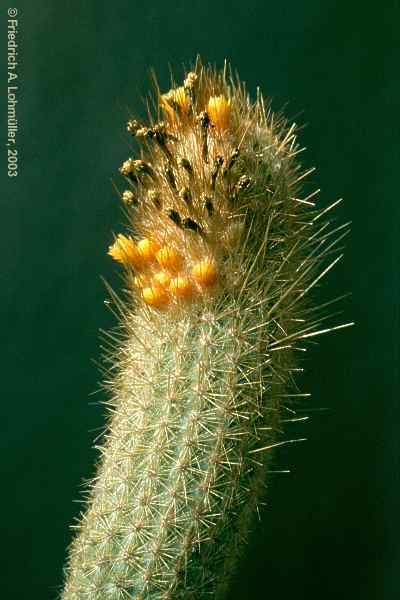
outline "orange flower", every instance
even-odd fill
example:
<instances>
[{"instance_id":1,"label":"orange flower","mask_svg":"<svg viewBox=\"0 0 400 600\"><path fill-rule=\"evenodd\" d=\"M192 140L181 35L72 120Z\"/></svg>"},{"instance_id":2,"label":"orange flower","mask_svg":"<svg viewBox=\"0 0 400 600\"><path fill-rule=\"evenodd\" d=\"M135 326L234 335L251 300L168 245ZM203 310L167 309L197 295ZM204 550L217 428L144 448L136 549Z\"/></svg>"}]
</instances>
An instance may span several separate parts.
<instances>
[{"instance_id":1,"label":"orange flower","mask_svg":"<svg viewBox=\"0 0 400 600\"><path fill-rule=\"evenodd\" d=\"M189 99L185 92L185 88L182 86L175 89L171 89L168 93L161 95L161 102L162 106L166 113L169 119L173 121L178 117L182 118L187 116L189 111Z\"/></svg>"},{"instance_id":2,"label":"orange flower","mask_svg":"<svg viewBox=\"0 0 400 600\"><path fill-rule=\"evenodd\" d=\"M163 288L167 288L169 285L171 278L170 274L169 274L165 271L160 271L155 274L152 281L154 286L162 287Z\"/></svg>"},{"instance_id":3,"label":"orange flower","mask_svg":"<svg viewBox=\"0 0 400 600\"><path fill-rule=\"evenodd\" d=\"M163 308L167 304L168 304L170 299L166 292L160 287L147 287L142 290L142 297L145 303L154 308L158 308L159 309Z\"/></svg>"},{"instance_id":4,"label":"orange flower","mask_svg":"<svg viewBox=\"0 0 400 600\"><path fill-rule=\"evenodd\" d=\"M210 287L216 282L217 278L217 273L213 262L209 259L205 259L195 264L192 270L192 274L197 283L203 287Z\"/></svg>"},{"instance_id":5,"label":"orange flower","mask_svg":"<svg viewBox=\"0 0 400 600\"><path fill-rule=\"evenodd\" d=\"M161 248L156 254L156 258L160 266L172 272L179 271L182 265L183 260L181 255L171 246L166 245Z\"/></svg>"},{"instance_id":6,"label":"orange flower","mask_svg":"<svg viewBox=\"0 0 400 600\"><path fill-rule=\"evenodd\" d=\"M143 274L139 274L133 278L133 285L137 288L142 288L146 287L150 285L150 279L147 275Z\"/></svg>"},{"instance_id":7,"label":"orange flower","mask_svg":"<svg viewBox=\"0 0 400 600\"><path fill-rule=\"evenodd\" d=\"M149 238L144 238L138 242L137 247L140 254L145 262L152 262L155 258L156 252L159 250L160 246L155 240L147 239Z\"/></svg>"},{"instance_id":8,"label":"orange flower","mask_svg":"<svg viewBox=\"0 0 400 600\"><path fill-rule=\"evenodd\" d=\"M114 243L114 244L109 247L108 254L118 261L125 265L131 265L137 269L141 269L143 260L133 240L121 234L118 234L117 238Z\"/></svg>"},{"instance_id":9,"label":"orange flower","mask_svg":"<svg viewBox=\"0 0 400 600\"><path fill-rule=\"evenodd\" d=\"M172 279L171 280L169 287L170 292L176 297L181 298L188 298L192 296L194 291L193 285L187 277L178 275L178 276Z\"/></svg>"},{"instance_id":10,"label":"orange flower","mask_svg":"<svg viewBox=\"0 0 400 600\"><path fill-rule=\"evenodd\" d=\"M230 100L226 100L226 98L222 95L218 96L214 96L210 97L207 108L207 112L209 116L211 122L215 127L218 131L224 131L229 128L230 114Z\"/></svg>"}]
</instances>

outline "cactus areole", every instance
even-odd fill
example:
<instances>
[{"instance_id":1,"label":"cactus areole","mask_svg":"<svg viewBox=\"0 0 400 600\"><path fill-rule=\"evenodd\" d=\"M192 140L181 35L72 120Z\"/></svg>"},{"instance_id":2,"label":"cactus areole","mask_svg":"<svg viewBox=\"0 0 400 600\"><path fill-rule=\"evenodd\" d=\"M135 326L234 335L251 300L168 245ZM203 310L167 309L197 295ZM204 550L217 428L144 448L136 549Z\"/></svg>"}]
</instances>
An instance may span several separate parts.
<instances>
[{"instance_id":1,"label":"cactus areole","mask_svg":"<svg viewBox=\"0 0 400 600\"><path fill-rule=\"evenodd\" d=\"M263 500L272 447L282 444L282 424L294 415L293 397L302 396L293 385L295 372L301 370L296 359L310 337L348 325L325 325L327 303L313 303L312 289L340 258L336 249L348 228L329 225L330 206L320 209L315 201L316 192L306 195L300 189L307 173L299 166L295 124L288 124L282 115L274 115L259 90L253 102L238 78L233 78L227 65L221 71L197 61L180 85L174 83L166 94L157 89L156 107L146 124L130 119L127 129L138 149L120 167L121 180L127 182L119 193L129 220L127 230L117 236L108 251L124 271L126 287L123 299L110 291L120 324L107 359L111 365L105 384L109 391L110 418L96 475L69 554L62 600L201 600L226 598L231 576L244 547L258 504Z\"/></svg>"}]
</instances>

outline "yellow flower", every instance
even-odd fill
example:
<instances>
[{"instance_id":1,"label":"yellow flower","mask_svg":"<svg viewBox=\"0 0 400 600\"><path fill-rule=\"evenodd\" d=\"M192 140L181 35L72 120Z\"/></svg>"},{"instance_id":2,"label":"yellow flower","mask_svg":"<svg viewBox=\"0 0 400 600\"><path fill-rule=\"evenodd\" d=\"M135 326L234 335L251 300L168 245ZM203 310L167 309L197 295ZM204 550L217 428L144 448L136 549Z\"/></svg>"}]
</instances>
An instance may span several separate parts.
<instances>
[{"instance_id":1,"label":"yellow flower","mask_svg":"<svg viewBox=\"0 0 400 600\"><path fill-rule=\"evenodd\" d=\"M194 289L192 284L188 277L178 275L178 276L170 280L169 290L175 297L180 298L189 298L193 295Z\"/></svg>"},{"instance_id":2,"label":"yellow flower","mask_svg":"<svg viewBox=\"0 0 400 600\"><path fill-rule=\"evenodd\" d=\"M209 259L205 259L195 264L192 270L192 274L197 283L203 287L209 287L213 285L217 280L217 272L214 263Z\"/></svg>"},{"instance_id":3,"label":"yellow flower","mask_svg":"<svg viewBox=\"0 0 400 600\"><path fill-rule=\"evenodd\" d=\"M207 112L211 122L215 127L218 131L224 131L229 128L230 114L230 100L226 100L226 98L222 95L218 96L214 96L210 97L207 108Z\"/></svg>"},{"instance_id":4,"label":"yellow flower","mask_svg":"<svg viewBox=\"0 0 400 600\"><path fill-rule=\"evenodd\" d=\"M131 265L137 269L140 269L142 266L143 260L140 253L137 248L133 240L121 234L119 234L114 244L109 247L108 254L113 257L116 261L120 262L125 265Z\"/></svg>"},{"instance_id":5,"label":"yellow flower","mask_svg":"<svg viewBox=\"0 0 400 600\"><path fill-rule=\"evenodd\" d=\"M153 307L154 308L161 309L169 303L170 299L167 293L160 287L147 287L142 290L142 297L145 303Z\"/></svg>"},{"instance_id":6,"label":"yellow flower","mask_svg":"<svg viewBox=\"0 0 400 600\"><path fill-rule=\"evenodd\" d=\"M138 242L137 248L143 260L147 263L152 262L155 258L156 252L160 249L160 245L154 240L149 239L145 238Z\"/></svg>"},{"instance_id":7,"label":"yellow flower","mask_svg":"<svg viewBox=\"0 0 400 600\"><path fill-rule=\"evenodd\" d=\"M173 121L178 117L182 118L187 116L189 111L189 99L185 92L185 88L182 86L175 89L171 89L168 93L161 95L161 102L162 106L166 113L169 119Z\"/></svg>"},{"instance_id":8,"label":"yellow flower","mask_svg":"<svg viewBox=\"0 0 400 600\"><path fill-rule=\"evenodd\" d=\"M153 286L157 287L167 288L169 285L171 279L171 275L168 272L164 271L158 271L153 277Z\"/></svg>"},{"instance_id":9,"label":"yellow flower","mask_svg":"<svg viewBox=\"0 0 400 600\"><path fill-rule=\"evenodd\" d=\"M181 255L171 246L165 245L156 253L156 258L160 266L166 269L171 272L179 271L182 266L183 259Z\"/></svg>"},{"instance_id":10,"label":"yellow flower","mask_svg":"<svg viewBox=\"0 0 400 600\"><path fill-rule=\"evenodd\" d=\"M137 288L141 288L148 287L150 284L150 279L147 275L143 274L138 274L140 275L135 276L132 281L133 286Z\"/></svg>"}]
</instances>

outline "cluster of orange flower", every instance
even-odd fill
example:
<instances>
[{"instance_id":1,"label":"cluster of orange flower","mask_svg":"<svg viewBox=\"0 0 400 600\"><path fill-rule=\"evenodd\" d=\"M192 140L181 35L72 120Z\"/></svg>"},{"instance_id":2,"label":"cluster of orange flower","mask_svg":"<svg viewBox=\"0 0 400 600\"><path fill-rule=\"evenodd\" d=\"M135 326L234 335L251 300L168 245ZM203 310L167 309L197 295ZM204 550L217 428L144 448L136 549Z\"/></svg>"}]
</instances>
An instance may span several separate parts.
<instances>
[{"instance_id":1,"label":"cluster of orange flower","mask_svg":"<svg viewBox=\"0 0 400 600\"><path fill-rule=\"evenodd\" d=\"M204 259L197 262L193 265L189 274L184 272L185 265L183 256L173 247L168 245L160 246L156 241L145 238L136 243L120 233L115 242L109 249L109 254L116 260L129 267L133 267L138 274L133 279L133 285L140 290L143 301L150 306L159 309L166 306L174 299L191 299L217 282L217 274L215 266L211 259Z\"/></svg>"},{"instance_id":2,"label":"cluster of orange flower","mask_svg":"<svg viewBox=\"0 0 400 600\"><path fill-rule=\"evenodd\" d=\"M175 301L194 299L214 286L219 278L212 252L206 251L196 260L186 259L177 248L172 239L166 237L162 246L148 228L144 238L137 242L120 233L108 253L115 259L134 271L129 281L138 292L145 303L154 308L161 309ZM209 125L220 135L229 130L231 114L231 101L223 95L206 96L202 104L207 109L197 114L193 108L193 92L198 76L192 72L187 75L183 86L174 88L159 97L160 105L163 110L168 123L173 128L184 128L200 123L203 128L202 136ZM140 179L153 178L155 174L153 166L147 162L128 158L119 170L128 179L135 183ZM140 139L151 134L159 143L167 156L171 157L170 151L165 144L167 139L164 121L151 128L140 127L136 121L130 121L127 128L130 133ZM121 196L125 205L130 206L137 201L136 196L131 190L125 190ZM182 224L192 231L200 231L201 227L194 219L186 218ZM174 220L177 225L181 226L181 221L178 211L170 210L169 218ZM193 173L192 166L188 159L182 159L176 163ZM190 191L183 187L178 195L187 201L186 195L191 200ZM149 190L147 196L154 195L154 202L159 202L158 196L163 194ZM175 190L175 178L172 185Z\"/></svg>"},{"instance_id":3,"label":"cluster of orange flower","mask_svg":"<svg viewBox=\"0 0 400 600\"><path fill-rule=\"evenodd\" d=\"M177 118L188 116L190 104L188 96L185 91L185 87L181 86L166 93L161 96L162 106L169 120L173 121ZM224 131L228 129L230 117L230 100L227 100L224 95L210 96L207 107L207 113L211 123L218 131Z\"/></svg>"}]
</instances>

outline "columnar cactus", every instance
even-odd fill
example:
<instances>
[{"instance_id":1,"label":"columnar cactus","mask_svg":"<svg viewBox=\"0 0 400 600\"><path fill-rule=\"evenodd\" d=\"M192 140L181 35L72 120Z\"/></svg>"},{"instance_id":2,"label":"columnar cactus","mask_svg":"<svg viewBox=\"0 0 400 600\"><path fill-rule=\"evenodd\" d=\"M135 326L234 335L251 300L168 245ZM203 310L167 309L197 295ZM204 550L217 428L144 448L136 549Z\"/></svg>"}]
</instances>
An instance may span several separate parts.
<instances>
[{"instance_id":1,"label":"columnar cactus","mask_svg":"<svg viewBox=\"0 0 400 600\"><path fill-rule=\"evenodd\" d=\"M300 188L305 175L297 161L296 128L267 109L260 92L252 103L242 83L232 79L226 66L222 72L197 62L180 87L175 85L168 93L157 92L157 114L145 125L131 119L127 128L141 148L139 157L127 159L119 170L128 183L121 196L129 218L129 232L117 236L108 253L124 267L127 290L124 302L112 294L123 332L111 352L112 365L107 383L110 391L110 421L97 474L90 489L88 506L70 550L63 600L197 600L225 598L230 576L247 537L253 514L262 498L269 467L270 448L280 443L281 422L293 413L290 397L298 395L292 385L299 342L330 329L321 327L325 308L311 304L307 294L340 257L331 258L347 228L331 228L325 210L316 208L312 194L302 198Z\"/></svg>"}]
</instances>

